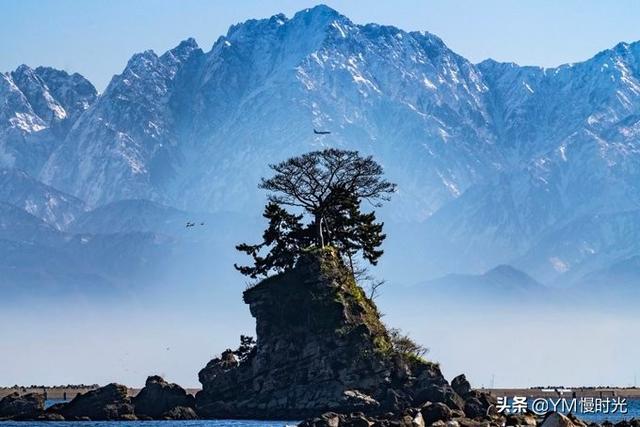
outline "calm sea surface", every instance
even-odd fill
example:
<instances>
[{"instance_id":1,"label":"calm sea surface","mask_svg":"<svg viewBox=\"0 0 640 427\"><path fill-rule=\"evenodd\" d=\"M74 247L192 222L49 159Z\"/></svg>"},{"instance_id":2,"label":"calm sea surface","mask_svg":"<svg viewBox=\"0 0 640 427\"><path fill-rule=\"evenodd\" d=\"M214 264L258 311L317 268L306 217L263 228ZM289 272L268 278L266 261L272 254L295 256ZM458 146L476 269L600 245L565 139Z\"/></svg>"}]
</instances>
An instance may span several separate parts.
<instances>
[{"instance_id":1,"label":"calm sea surface","mask_svg":"<svg viewBox=\"0 0 640 427\"><path fill-rule=\"evenodd\" d=\"M633 418L637 418L640 419L640 399L626 399L626 403L627 413L618 413L618 412L609 414L589 413L582 413L576 412L575 415L579 418L587 422L595 422L600 423L607 420L615 423L622 420L629 420Z\"/></svg>"},{"instance_id":2,"label":"calm sea surface","mask_svg":"<svg viewBox=\"0 0 640 427\"><path fill-rule=\"evenodd\" d=\"M0 422L0 427L24 427L28 426L41 427L52 427L56 426L63 427L126 427L130 426L137 427L141 426L150 427L277 427L294 426L298 423L295 421L266 421L244 420L199 420L195 421L148 421L130 422L126 421L110 422ZM578 417L588 422L601 422L607 420L614 422L614 423L623 419L640 418L640 399L627 399L627 406L628 412L625 414L620 413L612 414L583 414L575 413ZM57 402L46 402L49 404Z\"/></svg>"}]
</instances>

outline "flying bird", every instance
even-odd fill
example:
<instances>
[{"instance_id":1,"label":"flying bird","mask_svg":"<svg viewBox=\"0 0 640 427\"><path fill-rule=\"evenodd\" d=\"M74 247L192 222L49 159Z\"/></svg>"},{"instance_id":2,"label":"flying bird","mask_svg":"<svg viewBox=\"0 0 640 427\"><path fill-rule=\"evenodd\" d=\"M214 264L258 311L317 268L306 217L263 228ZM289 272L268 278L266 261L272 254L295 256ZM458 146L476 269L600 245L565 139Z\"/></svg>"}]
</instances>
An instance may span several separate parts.
<instances>
[{"instance_id":1,"label":"flying bird","mask_svg":"<svg viewBox=\"0 0 640 427\"><path fill-rule=\"evenodd\" d=\"M194 227L195 225L195 223L191 222L187 222L186 227L187 228Z\"/></svg>"},{"instance_id":2,"label":"flying bird","mask_svg":"<svg viewBox=\"0 0 640 427\"><path fill-rule=\"evenodd\" d=\"M314 128L314 130L313 128L314 134L319 135L324 135L331 134L331 132L329 131L319 131Z\"/></svg>"}]
</instances>

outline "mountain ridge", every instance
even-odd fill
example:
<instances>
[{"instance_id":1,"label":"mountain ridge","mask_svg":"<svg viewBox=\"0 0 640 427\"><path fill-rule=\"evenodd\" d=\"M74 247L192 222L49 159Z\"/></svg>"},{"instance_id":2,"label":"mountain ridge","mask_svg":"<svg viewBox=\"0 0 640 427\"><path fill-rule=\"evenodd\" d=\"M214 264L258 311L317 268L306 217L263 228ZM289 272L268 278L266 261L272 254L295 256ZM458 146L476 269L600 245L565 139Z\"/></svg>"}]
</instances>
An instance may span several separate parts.
<instances>
[{"instance_id":1,"label":"mountain ridge","mask_svg":"<svg viewBox=\"0 0 640 427\"><path fill-rule=\"evenodd\" d=\"M280 14L234 25L205 53L191 37L161 55L149 50L133 56L100 96L90 90L80 76L45 68L22 68L0 76L0 97L11 101L11 109L0 108L0 162L11 168L19 167L49 186L82 200L82 211L125 200L142 199L188 211L257 211L261 207L255 183L267 172L267 164L301 152L330 146L358 150L379 160L400 191L384 215L394 221L417 225L407 236L421 266L416 273L432 278L449 272L480 273L500 264L512 264L549 282L566 280L565 266L579 265L584 274L607 268L597 260L617 263L637 252L618 254L613 249L616 243L597 245L597 237L577 225L585 218L598 218L603 229L611 229L625 212L640 209L640 42L620 43L581 62L549 68L502 63L490 59L474 64L449 49L439 37L427 32L410 32L379 24L357 24L324 5L300 11L290 18ZM583 250L579 262L571 247L600 247L598 255ZM331 129L331 137L313 135L311 128ZM640 224L630 221L627 231L640 236ZM63 221L66 225L82 214L79 210ZM543 242L556 234L567 241ZM15 147L30 145L39 149L16 151Z\"/></svg>"}]
</instances>

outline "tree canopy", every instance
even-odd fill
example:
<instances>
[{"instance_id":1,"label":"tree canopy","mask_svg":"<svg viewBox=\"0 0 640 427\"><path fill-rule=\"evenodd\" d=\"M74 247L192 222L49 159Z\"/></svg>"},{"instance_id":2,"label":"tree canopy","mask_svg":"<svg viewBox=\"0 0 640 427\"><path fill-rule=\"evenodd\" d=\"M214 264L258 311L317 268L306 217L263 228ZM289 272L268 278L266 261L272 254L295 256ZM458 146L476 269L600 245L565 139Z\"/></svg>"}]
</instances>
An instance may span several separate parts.
<instances>
[{"instance_id":1,"label":"tree canopy","mask_svg":"<svg viewBox=\"0 0 640 427\"><path fill-rule=\"evenodd\" d=\"M388 200L397 187L383 178L383 168L369 156L363 157L356 151L325 149L304 154L270 166L275 174L270 178L261 180L259 187L270 192L263 215L269 222L261 243L253 245L243 243L237 246L238 250L253 257L254 266L235 266L240 272L253 278L274 271L282 271L292 267L303 249L313 246L322 247L329 245L337 249L338 253L350 261L358 253L374 266L383 252L380 247L386 236L382 233L384 223L376 222L375 212L364 213L361 209L363 200L375 207ZM287 211L287 206L300 212L295 214ZM265 255L261 255L264 250L268 250Z\"/></svg>"}]
</instances>

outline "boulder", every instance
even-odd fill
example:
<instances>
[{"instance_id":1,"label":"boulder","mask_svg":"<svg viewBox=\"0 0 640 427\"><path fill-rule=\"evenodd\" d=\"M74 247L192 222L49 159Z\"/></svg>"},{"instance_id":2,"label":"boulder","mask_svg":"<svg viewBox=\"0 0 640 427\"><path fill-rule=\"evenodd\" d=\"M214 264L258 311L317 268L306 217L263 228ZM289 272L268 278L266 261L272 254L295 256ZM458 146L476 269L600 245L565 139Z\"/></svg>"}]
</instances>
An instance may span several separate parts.
<instances>
[{"instance_id":1,"label":"boulder","mask_svg":"<svg viewBox=\"0 0 640 427\"><path fill-rule=\"evenodd\" d=\"M557 412L550 412L545 415L541 427L577 427L571 420L571 419L564 415Z\"/></svg>"},{"instance_id":2,"label":"boulder","mask_svg":"<svg viewBox=\"0 0 640 427\"><path fill-rule=\"evenodd\" d=\"M454 378L451 382L451 386L457 394L464 398L471 392L471 386L463 373Z\"/></svg>"},{"instance_id":3,"label":"boulder","mask_svg":"<svg viewBox=\"0 0 640 427\"><path fill-rule=\"evenodd\" d=\"M322 414L320 418L322 420L322 424L327 427L338 427L340 423L340 419L339 415L333 412L328 412L323 414Z\"/></svg>"},{"instance_id":4,"label":"boulder","mask_svg":"<svg viewBox=\"0 0 640 427\"><path fill-rule=\"evenodd\" d=\"M537 420L535 415L529 412L522 414L507 414L505 424L507 426L524 426L535 427L537 424Z\"/></svg>"},{"instance_id":5,"label":"boulder","mask_svg":"<svg viewBox=\"0 0 640 427\"><path fill-rule=\"evenodd\" d=\"M45 412L44 414L39 416L37 419L43 421L65 421L65 419L62 415L55 413L49 413Z\"/></svg>"},{"instance_id":6,"label":"boulder","mask_svg":"<svg viewBox=\"0 0 640 427\"><path fill-rule=\"evenodd\" d=\"M194 397L188 394L183 388L176 384L172 383L167 383L161 376L149 376L146 381L145 386L132 400L135 410L135 414L139 417L149 417L155 419L162 418L165 414L178 407L194 408Z\"/></svg>"},{"instance_id":7,"label":"boulder","mask_svg":"<svg viewBox=\"0 0 640 427\"><path fill-rule=\"evenodd\" d=\"M581 420L576 417L573 413L569 413L568 415L567 413L567 418L569 418L574 425L578 427L587 427L587 424Z\"/></svg>"},{"instance_id":8,"label":"boulder","mask_svg":"<svg viewBox=\"0 0 640 427\"><path fill-rule=\"evenodd\" d=\"M445 422L450 420L452 417L452 412L450 408L445 404L440 402L434 403L429 403L424 406L421 410L422 416L426 424L430 425L437 421L441 421Z\"/></svg>"},{"instance_id":9,"label":"boulder","mask_svg":"<svg viewBox=\"0 0 640 427\"><path fill-rule=\"evenodd\" d=\"M419 386L416 392L415 404L423 404L426 402L437 402L446 404L450 409L463 410L465 403L463 399L447 384L431 384L427 383L427 385L423 387Z\"/></svg>"},{"instance_id":10,"label":"boulder","mask_svg":"<svg viewBox=\"0 0 640 427\"><path fill-rule=\"evenodd\" d=\"M452 417L453 418L464 418L465 416L465 414L463 410L461 410L453 409L452 411L451 409Z\"/></svg>"},{"instance_id":11,"label":"boulder","mask_svg":"<svg viewBox=\"0 0 640 427\"><path fill-rule=\"evenodd\" d=\"M134 407L128 395L126 386L113 383L103 387L78 395L70 402L59 406L55 413L58 413L68 420L90 420L94 421L117 420L135 420Z\"/></svg>"},{"instance_id":12,"label":"boulder","mask_svg":"<svg viewBox=\"0 0 640 427\"><path fill-rule=\"evenodd\" d=\"M362 414L357 414L353 413L339 425L346 427L370 427L374 423L368 419Z\"/></svg>"},{"instance_id":13,"label":"boulder","mask_svg":"<svg viewBox=\"0 0 640 427\"><path fill-rule=\"evenodd\" d=\"M417 427L497 427L504 426L504 418L487 417L482 419L470 419L463 416L451 419L455 411L443 403L428 403L420 408L406 408L401 412L388 412L375 415L366 415L361 412L353 413L348 415L335 413L326 413L321 416L303 421L298 427Z\"/></svg>"},{"instance_id":14,"label":"boulder","mask_svg":"<svg viewBox=\"0 0 640 427\"><path fill-rule=\"evenodd\" d=\"M464 410L465 416L472 419L477 418L481 418L486 415L486 412L481 401L475 397L470 397L465 401Z\"/></svg>"},{"instance_id":15,"label":"boulder","mask_svg":"<svg viewBox=\"0 0 640 427\"><path fill-rule=\"evenodd\" d=\"M230 373L231 376L240 363L234 353L231 349L226 349L221 355L221 357L212 359L199 373L199 381L203 384L215 381L225 377L225 374Z\"/></svg>"},{"instance_id":16,"label":"boulder","mask_svg":"<svg viewBox=\"0 0 640 427\"><path fill-rule=\"evenodd\" d=\"M345 419L345 415L338 414L333 412L327 412L318 417L314 418L303 421L300 425L302 427L338 427L343 420Z\"/></svg>"},{"instance_id":17,"label":"boulder","mask_svg":"<svg viewBox=\"0 0 640 427\"><path fill-rule=\"evenodd\" d=\"M456 420L456 421L460 427L488 427L492 426L492 423L488 420L475 420L467 418L460 418Z\"/></svg>"},{"instance_id":18,"label":"boulder","mask_svg":"<svg viewBox=\"0 0 640 427\"><path fill-rule=\"evenodd\" d=\"M195 411L192 407L180 406L176 406L171 409L163 414L160 418L167 420L194 420L199 418Z\"/></svg>"},{"instance_id":19,"label":"boulder","mask_svg":"<svg viewBox=\"0 0 640 427\"><path fill-rule=\"evenodd\" d=\"M43 394L33 393L22 395L16 392L6 396L0 400L0 419L27 420L31 420L36 418L44 413L44 406L45 398Z\"/></svg>"},{"instance_id":20,"label":"boulder","mask_svg":"<svg viewBox=\"0 0 640 427\"><path fill-rule=\"evenodd\" d=\"M476 390L472 390L467 393L465 398L464 409L465 415L469 418L483 418L497 413L496 407L497 403L497 399L489 393Z\"/></svg>"},{"instance_id":21,"label":"boulder","mask_svg":"<svg viewBox=\"0 0 640 427\"><path fill-rule=\"evenodd\" d=\"M418 412L416 414L412 416L411 422L411 426L414 427L425 427L426 424L424 419L420 411L416 411Z\"/></svg>"}]
</instances>

